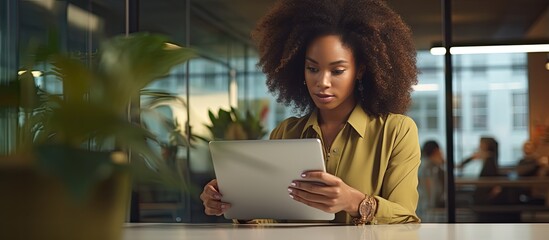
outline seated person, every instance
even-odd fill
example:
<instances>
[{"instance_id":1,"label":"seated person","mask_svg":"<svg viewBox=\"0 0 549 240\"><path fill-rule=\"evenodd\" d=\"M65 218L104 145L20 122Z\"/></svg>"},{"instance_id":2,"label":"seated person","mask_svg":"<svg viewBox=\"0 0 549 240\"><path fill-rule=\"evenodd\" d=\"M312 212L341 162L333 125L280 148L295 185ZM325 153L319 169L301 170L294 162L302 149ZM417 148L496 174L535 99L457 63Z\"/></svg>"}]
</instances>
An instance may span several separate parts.
<instances>
[{"instance_id":1,"label":"seated person","mask_svg":"<svg viewBox=\"0 0 549 240\"><path fill-rule=\"evenodd\" d=\"M498 151L499 153L498 142L494 138L488 137L481 137L479 144L479 150L459 164L456 168L463 168L463 166L469 163L474 160L479 160L483 162L483 165L479 177L492 177L499 176L498 171ZM474 195L474 199L475 203L480 204L489 204L493 203L500 202L500 194L503 189L499 186L495 186L493 187L478 187L475 191Z\"/></svg>"},{"instance_id":2,"label":"seated person","mask_svg":"<svg viewBox=\"0 0 549 240\"><path fill-rule=\"evenodd\" d=\"M523 158L519 162L516 168L517 175L523 177L545 177L549 171L549 160L547 156L540 156L536 152L537 148L536 144L532 141L526 141L523 146ZM536 204L544 204L545 200L544 199L547 191L543 188L533 187L535 188L523 189L521 192L521 197L520 195L521 202Z\"/></svg>"},{"instance_id":3,"label":"seated person","mask_svg":"<svg viewBox=\"0 0 549 240\"><path fill-rule=\"evenodd\" d=\"M444 157L437 142L431 140L424 143L422 151L421 165L419 171L419 183L418 188L420 196L420 201L418 207L418 214L421 218L423 222L436 222L435 215L432 210L438 208L445 208L445 184Z\"/></svg>"},{"instance_id":4,"label":"seated person","mask_svg":"<svg viewBox=\"0 0 549 240\"><path fill-rule=\"evenodd\" d=\"M260 22L253 35L258 43L260 60L259 65L267 76L267 84L270 91L278 95L278 100L287 104L293 103L305 115L286 119L271 132L270 139L319 138L324 149L326 172L305 172L302 178L324 183L323 185L298 181L288 182L288 197L303 204L331 213L335 213L334 223L363 224L415 223L420 221L415 212L418 201L417 183L420 160L420 151L417 128L412 119L404 115L411 102L412 85L417 83L416 55L409 29L399 16L382 1L334 1L330 0L302 1L287 0L279 2ZM222 202L216 179L205 185L201 197L207 215L221 215L231 207L231 203Z\"/></svg>"},{"instance_id":5,"label":"seated person","mask_svg":"<svg viewBox=\"0 0 549 240\"><path fill-rule=\"evenodd\" d=\"M548 165L547 157L540 157L536 152L536 145L531 141L526 141L523 146L523 158L519 162L516 169L518 176L544 176L546 172L546 167L547 169Z\"/></svg>"}]
</instances>

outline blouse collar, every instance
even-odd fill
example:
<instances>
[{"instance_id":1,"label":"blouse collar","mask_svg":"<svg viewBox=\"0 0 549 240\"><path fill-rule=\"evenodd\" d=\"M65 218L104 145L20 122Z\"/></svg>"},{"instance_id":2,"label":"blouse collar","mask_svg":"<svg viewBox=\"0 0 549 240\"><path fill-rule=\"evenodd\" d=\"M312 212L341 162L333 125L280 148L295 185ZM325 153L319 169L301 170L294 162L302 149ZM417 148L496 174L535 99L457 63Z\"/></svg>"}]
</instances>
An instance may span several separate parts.
<instances>
[{"instance_id":1,"label":"blouse collar","mask_svg":"<svg viewBox=\"0 0 549 240\"><path fill-rule=\"evenodd\" d=\"M365 112L359 104L356 104L351 114L347 120L347 123L359 134L361 138L363 138L366 130L367 124L370 120L370 116ZM318 109L315 109L310 115L301 133L302 139L306 133L311 127L319 136L321 131L318 121Z\"/></svg>"}]
</instances>

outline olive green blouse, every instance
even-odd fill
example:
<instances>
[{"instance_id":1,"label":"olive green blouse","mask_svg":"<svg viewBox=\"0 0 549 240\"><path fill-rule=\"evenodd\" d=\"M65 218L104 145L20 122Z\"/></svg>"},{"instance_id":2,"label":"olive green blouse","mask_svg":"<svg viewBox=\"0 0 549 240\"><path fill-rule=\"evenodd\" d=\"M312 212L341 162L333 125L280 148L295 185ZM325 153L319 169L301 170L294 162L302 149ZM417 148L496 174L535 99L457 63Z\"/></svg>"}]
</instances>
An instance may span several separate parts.
<instances>
[{"instance_id":1,"label":"olive green blouse","mask_svg":"<svg viewBox=\"0 0 549 240\"><path fill-rule=\"evenodd\" d=\"M420 151L417 127L411 118L398 114L390 114L385 117L371 117L358 104L353 110L345 125L335 138L329 151L324 153L327 172L340 178L347 184L365 194L374 196L378 202L378 207L373 224L420 222L415 213L418 201L418 170L420 163ZM299 118L292 117L285 120L271 132L270 139L279 139L318 138L322 141L322 133L319 126L317 112L313 111L310 115ZM342 223L351 223L352 217L344 212L338 212L334 221Z\"/></svg>"}]
</instances>

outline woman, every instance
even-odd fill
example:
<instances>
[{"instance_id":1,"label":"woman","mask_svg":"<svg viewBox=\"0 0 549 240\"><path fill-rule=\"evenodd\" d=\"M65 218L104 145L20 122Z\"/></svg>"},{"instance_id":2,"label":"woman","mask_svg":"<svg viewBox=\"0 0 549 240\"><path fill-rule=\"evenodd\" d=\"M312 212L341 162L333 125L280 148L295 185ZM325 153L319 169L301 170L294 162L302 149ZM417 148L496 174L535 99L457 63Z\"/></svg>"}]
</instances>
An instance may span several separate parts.
<instances>
[{"instance_id":1,"label":"woman","mask_svg":"<svg viewBox=\"0 0 549 240\"><path fill-rule=\"evenodd\" d=\"M498 163L498 151L499 153L498 142L494 138L490 137L481 137L479 143L479 150L469 157L465 159L462 163L457 166L458 169L461 169L467 164L474 160L479 160L483 162L480 174L478 175L481 177L494 177L499 176ZM483 204L498 203L503 201L500 194L502 192L502 188L499 185L494 187L480 187L475 190L474 197L475 203L479 204Z\"/></svg>"},{"instance_id":2,"label":"woman","mask_svg":"<svg viewBox=\"0 0 549 240\"><path fill-rule=\"evenodd\" d=\"M499 153L498 142L494 138L488 137L481 137L479 143L479 150L469 157L464 160L457 168L462 168L473 160L479 160L483 161L482 169L479 175L481 177L488 177L499 176L498 169L498 151Z\"/></svg>"},{"instance_id":3,"label":"woman","mask_svg":"<svg viewBox=\"0 0 549 240\"><path fill-rule=\"evenodd\" d=\"M417 84L416 54L409 29L399 16L380 0L323 0L282 0L261 20L253 34L254 39L258 44L260 59L259 65L267 76L268 89L278 95L278 101L295 107L305 113L304 117L287 119L271 132L271 139L319 138L324 148L327 172L307 172L302 175L304 179L324 182L323 186L297 181L288 184L289 197L297 201L336 215L335 222L360 224L371 223L397 223L420 222L415 213L418 200L417 179L420 156L417 128L413 120L403 115L411 101L412 85ZM213 180L206 185L202 194L206 215L221 215L231 204L219 202L221 196L217 189L217 182Z\"/></svg>"}]
</instances>

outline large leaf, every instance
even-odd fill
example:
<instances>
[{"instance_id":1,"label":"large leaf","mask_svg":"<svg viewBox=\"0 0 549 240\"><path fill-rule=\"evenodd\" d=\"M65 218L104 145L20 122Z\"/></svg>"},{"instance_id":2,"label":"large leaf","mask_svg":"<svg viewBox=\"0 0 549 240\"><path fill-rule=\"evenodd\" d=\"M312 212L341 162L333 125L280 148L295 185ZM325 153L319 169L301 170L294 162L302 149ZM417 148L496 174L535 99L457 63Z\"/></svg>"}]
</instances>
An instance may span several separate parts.
<instances>
[{"instance_id":1,"label":"large leaf","mask_svg":"<svg viewBox=\"0 0 549 240\"><path fill-rule=\"evenodd\" d=\"M139 91L153 81L168 74L173 67L186 61L195 55L190 49L180 48L171 48L166 46L167 38L163 36L145 33L139 33L128 37L117 37L103 44L101 49L99 63L100 71L103 75L102 79L106 81L107 89L114 93L107 96L114 97L115 104L126 101L132 97L138 95Z\"/></svg>"},{"instance_id":2,"label":"large leaf","mask_svg":"<svg viewBox=\"0 0 549 240\"><path fill-rule=\"evenodd\" d=\"M146 109L153 108L154 108L159 105L162 104L169 102L174 102L184 108L188 108L188 107L184 99L179 96L175 94L165 92L157 90L142 90L141 89L140 94L145 101L142 101L143 105L141 106Z\"/></svg>"},{"instance_id":3,"label":"large leaf","mask_svg":"<svg viewBox=\"0 0 549 240\"><path fill-rule=\"evenodd\" d=\"M92 72L88 68L88 67L81 62L62 54L57 54L53 56L53 65L55 66L54 71L59 75L58 77L64 82L63 87L63 92L66 100L71 101L83 101L84 95L89 92L91 83L94 76Z\"/></svg>"}]
</instances>

